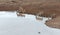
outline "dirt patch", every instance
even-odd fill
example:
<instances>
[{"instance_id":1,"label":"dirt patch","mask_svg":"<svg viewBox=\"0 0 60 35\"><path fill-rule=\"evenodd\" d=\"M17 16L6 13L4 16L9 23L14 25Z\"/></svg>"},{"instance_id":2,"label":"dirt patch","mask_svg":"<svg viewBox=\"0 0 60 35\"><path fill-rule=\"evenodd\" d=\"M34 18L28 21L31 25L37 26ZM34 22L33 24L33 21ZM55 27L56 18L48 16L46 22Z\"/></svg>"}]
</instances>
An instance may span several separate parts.
<instances>
[{"instance_id":1,"label":"dirt patch","mask_svg":"<svg viewBox=\"0 0 60 35\"><path fill-rule=\"evenodd\" d=\"M60 16L58 17L53 19L46 22L45 24L49 27L56 28L60 29Z\"/></svg>"}]
</instances>

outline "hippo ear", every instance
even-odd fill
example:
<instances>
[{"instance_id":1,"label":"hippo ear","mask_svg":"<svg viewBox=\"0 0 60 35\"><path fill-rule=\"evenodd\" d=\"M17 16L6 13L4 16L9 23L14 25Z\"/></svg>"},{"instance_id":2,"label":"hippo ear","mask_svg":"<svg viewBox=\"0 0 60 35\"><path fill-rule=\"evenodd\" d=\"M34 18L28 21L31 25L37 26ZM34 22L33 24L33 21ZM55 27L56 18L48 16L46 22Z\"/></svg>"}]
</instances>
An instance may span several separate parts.
<instances>
[{"instance_id":1,"label":"hippo ear","mask_svg":"<svg viewBox=\"0 0 60 35\"><path fill-rule=\"evenodd\" d=\"M45 23L46 25L47 26L53 28L55 28L60 29L60 16L59 16L55 18L50 20Z\"/></svg>"}]
</instances>

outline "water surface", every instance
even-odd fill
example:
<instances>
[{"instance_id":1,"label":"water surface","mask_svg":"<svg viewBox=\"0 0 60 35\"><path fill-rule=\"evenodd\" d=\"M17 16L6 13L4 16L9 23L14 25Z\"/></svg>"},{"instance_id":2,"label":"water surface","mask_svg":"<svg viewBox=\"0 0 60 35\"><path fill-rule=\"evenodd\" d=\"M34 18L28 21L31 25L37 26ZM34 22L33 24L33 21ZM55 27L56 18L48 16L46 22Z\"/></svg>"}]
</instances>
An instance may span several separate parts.
<instances>
[{"instance_id":1,"label":"water surface","mask_svg":"<svg viewBox=\"0 0 60 35\"><path fill-rule=\"evenodd\" d=\"M47 19L48 21L48 18L44 18L43 16L43 20L36 20L35 16L33 15L25 14L25 17L19 16L16 15L16 12L8 12L2 11L4 12L0 12L0 35L60 35L60 29L56 29L52 28L49 27L44 24Z\"/></svg>"}]
</instances>

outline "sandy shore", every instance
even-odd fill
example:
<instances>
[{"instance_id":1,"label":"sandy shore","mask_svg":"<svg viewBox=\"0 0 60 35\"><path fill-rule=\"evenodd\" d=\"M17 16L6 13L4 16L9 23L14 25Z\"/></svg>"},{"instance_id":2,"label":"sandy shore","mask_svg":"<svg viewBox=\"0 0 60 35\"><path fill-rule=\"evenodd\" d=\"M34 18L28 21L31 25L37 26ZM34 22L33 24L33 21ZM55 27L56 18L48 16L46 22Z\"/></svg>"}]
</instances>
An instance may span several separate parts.
<instances>
[{"instance_id":1,"label":"sandy shore","mask_svg":"<svg viewBox=\"0 0 60 35\"><path fill-rule=\"evenodd\" d=\"M55 28L56 28L60 29L60 16L58 17L53 19L46 22L45 24L50 27Z\"/></svg>"}]
</instances>

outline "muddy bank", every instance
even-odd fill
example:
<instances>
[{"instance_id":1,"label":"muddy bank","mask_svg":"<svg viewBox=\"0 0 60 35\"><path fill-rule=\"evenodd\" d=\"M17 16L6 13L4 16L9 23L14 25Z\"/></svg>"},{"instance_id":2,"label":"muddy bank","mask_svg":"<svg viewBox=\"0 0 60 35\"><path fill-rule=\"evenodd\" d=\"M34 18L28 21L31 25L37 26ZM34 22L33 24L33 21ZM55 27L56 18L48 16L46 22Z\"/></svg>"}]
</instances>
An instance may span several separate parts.
<instances>
[{"instance_id":1,"label":"muddy bank","mask_svg":"<svg viewBox=\"0 0 60 35\"><path fill-rule=\"evenodd\" d=\"M50 16L54 17L60 15L60 2L57 0L36 0L38 1L34 0L7 0L9 1L5 0L0 0L0 12L1 10L6 11L15 11L16 10L17 12L17 9L19 13L20 12L28 14L32 14L41 16L48 17L52 17ZM42 12L44 13L41 13Z\"/></svg>"},{"instance_id":2,"label":"muddy bank","mask_svg":"<svg viewBox=\"0 0 60 35\"><path fill-rule=\"evenodd\" d=\"M56 28L60 29L60 16L58 17L53 19L46 22L45 24L49 27Z\"/></svg>"}]
</instances>

